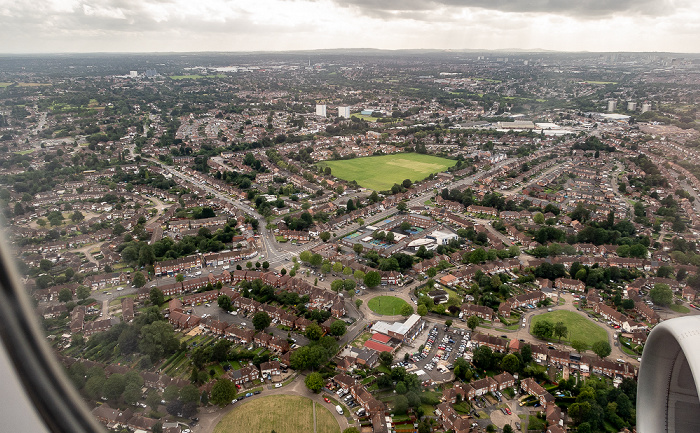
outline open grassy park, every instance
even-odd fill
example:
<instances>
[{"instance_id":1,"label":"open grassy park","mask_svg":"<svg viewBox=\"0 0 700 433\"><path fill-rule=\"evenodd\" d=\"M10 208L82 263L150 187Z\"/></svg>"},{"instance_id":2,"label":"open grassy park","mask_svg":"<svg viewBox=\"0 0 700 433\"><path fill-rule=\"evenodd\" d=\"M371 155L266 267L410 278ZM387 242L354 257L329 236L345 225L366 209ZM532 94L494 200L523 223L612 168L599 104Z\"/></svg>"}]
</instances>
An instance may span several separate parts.
<instances>
[{"instance_id":1,"label":"open grassy park","mask_svg":"<svg viewBox=\"0 0 700 433\"><path fill-rule=\"evenodd\" d=\"M304 397L284 395L276 395L245 402L228 413L214 429L214 433L236 433L240 432L253 433L269 433L273 430L278 433L313 432L313 411L312 400ZM340 433L339 425L329 410L321 404L316 404L316 433Z\"/></svg>"},{"instance_id":2,"label":"open grassy park","mask_svg":"<svg viewBox=\"0 0 700 433\"><path fill-rule=\"evenodd\" d=\"M199 74L190 74L188 75L173 75L168 77L174 80L192 79L197 80L195 79L208 78L223 78L227 76L223 74L197 75Z\"/></svg>"},{"instance_id":3,"label":"open grassy park","mask_svg":"<svg viewBox=\"0 0 700 433\"><path fill-rule=\"evenodd\" d=\"M424 154L410 153L397 154L376 156L334 161L323 161L320 165L330 167L333 176L349 181L355 180L360 186L376 190L388 190L396 183L400 184L403 180L408 179L414 182L422 180L431 174L443 171L454 165L456 161Z\"/></svg>"},{"instance_id":4,"label":"open grassy park","mask_svg":"<svg viewBox=\"0 0 700 433\"><path fill-rule=\"evenodd\" d=\"M403 299L391 296L378 296L369 300L368 307L373 311L378 314L385 315L399 315L402 306L408 304Z\"/></svg>"},{"instance_id":5,"label":"open grassy park","mask_svg":"<svg viewBox=\"0 0 700 433\"><path fill-rule=\"evenodd\" d=\"M542 320L548 320L554 324L561 321L567 326L569 333L569 337L561 340L569 342L575 340L583 341L590 346L597 341L603 340L607 342L608 338L606 331L600 326L591 320L583 316L573 312L564 310L558 310L534 316L532 319L531 330L536 323Z\"/></svg>"}]
</instances>

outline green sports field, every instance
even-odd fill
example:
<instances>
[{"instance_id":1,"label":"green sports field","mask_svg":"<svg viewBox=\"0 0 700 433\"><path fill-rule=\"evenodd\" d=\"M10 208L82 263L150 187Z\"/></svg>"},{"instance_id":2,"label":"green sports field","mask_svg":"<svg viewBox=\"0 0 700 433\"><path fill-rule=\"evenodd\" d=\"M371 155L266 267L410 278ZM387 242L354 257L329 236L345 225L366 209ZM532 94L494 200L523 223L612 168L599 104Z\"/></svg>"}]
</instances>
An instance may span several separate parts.
<instances>
[{"instance_id":1,"label":"green sports field","mask_svg":"<svg viewBox=\"0 0 700 433\"><path fill-rule=\"evenodd\" d=\"M593 321L583 316L573 312L564 310L558 310L534 316L531 322L531 330L537 322L543 320L548 320L554 324L561 321L567 326L569 333L568 338L562 338L562 342L569 342L575 340L583 341L590 346L594 343L601 340L608 341L608 337L606 331L600 326ZM556 338L551 341L557 341Z\"/></svg>"},{"instance_id":2,"label":"green sports field","mask_svg":"<svg viewBox=\"0 0 700 433\"><path fill-rule=\"evenodd\" d=\"M331 168L333 176L349 181L355 180L360 186L378 191L390 189L396 183L400 184L403 180L408 179L414 182L422 180L431 174L443 171L456 164L456 161L424 154L410 153L397 154L357 158L349 160L327 161L318 164L323 167L327 166Z\"/></svg>"},{"instance_id":3,"label":"green sports field","mask_svg":"<svg viewBox=\"0 0 700 433\"><path fill-rule=\"evenodd\" d=\"M378 314L385 315L399 315L402 306L408 304L403 299L391 296L378 296L369 300L368 307L373 311Z\"/></svg>"},{"instance_id":4,"label":"green sports field","mask_svg":"<svg viewBox=\"0 0 700 433\"><path fill-rule=\"evenodd\" d=\"M227 414L223 418L214 429L214 433L269 433L273 430L278 433L314 432L312 400L304 397L285 395L274 395L241 403ZM316 433L340 433L340 427L327 405L316 403Z\"/></svg>"}]
</instances>

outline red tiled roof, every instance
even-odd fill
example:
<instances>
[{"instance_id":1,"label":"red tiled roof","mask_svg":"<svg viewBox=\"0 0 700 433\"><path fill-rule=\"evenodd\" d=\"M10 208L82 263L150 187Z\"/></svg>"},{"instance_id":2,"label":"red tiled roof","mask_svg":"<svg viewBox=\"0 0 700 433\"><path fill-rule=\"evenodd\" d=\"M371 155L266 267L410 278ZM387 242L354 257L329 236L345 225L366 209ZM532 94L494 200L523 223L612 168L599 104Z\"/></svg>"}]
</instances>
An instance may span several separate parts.
<instances>
[{"instance_id":1,"label":"red tiled roof","mask_svg":"<svg viewBox=\"0 0 700 433\"><path fill-rule=\"evenodd\" d=\"M369 340L365 342L364 346L379 352L390 352L393 350L390 346L376 342L376 341Z\"/></svg>"},{"instance_id":2,"label":"red tiled roof","mask_svg":"<svg viewBox=\"0 0 700 433\"><path fill-rule=\"evenodd\" d=\"M381 343L388 343L391 339L392 338L388 336L380 333L374 333L371 338L372 340L377 341Z\"/></svg>"}]
</instances>

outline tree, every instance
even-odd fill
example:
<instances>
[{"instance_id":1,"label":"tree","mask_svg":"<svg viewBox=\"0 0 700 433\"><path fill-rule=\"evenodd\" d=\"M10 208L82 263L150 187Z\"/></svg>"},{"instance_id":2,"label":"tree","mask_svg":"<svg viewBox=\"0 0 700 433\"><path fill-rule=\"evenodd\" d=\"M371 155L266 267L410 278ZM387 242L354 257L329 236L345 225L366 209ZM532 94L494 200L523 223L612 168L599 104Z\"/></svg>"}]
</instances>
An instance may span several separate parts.
<instances>
[{"instance_id":1,"label":"tree","mask_svg":"<svg viewBox=\"0 0 700 433\"><path fill-rule=\"evenodd\" d=\"M150 358L151 362L154 363L162 358L175 352L180 346L179 341L175 336L172 327L165 321L160 320L152 323L141 328L139 344L139 350Z\"/></svg>"},{"instance_id":2,"label":"tree","mask_svg":"<svg viewBox=\"0 0 700 433\"><path fill-rule=\"evenodd\" d=\"M356 270L353 274L353 278L357 281L363 281L364 283L365 274L364 272L360 270Z\"/></svg>"},{"instance_id":3,"label":"tree","mask_svg":"<svg viewBox=\"0 0 700 433\"><path fill-rule=\"evenodd\" d=\"M400 314L405 317L407 317L413 314L415 312L414 311L413 307L408 304L405 304L401 306L400 310Z\"/></svg>"},{"instance_id":4,"label":"tree","mask_svg":"<svg viewBox=\"0 0 700 433\"><path fill-rule=\"evenodd\" d=\"M564 322L560 321L556 323L554 327L553 334L556 338L557 336L560 342L562 337L566 337L568 334L568 329Z\"/></svg>"},{"instance_id":5,"label":"tree","mask_svg":"<svg viewBox=\"0 0 700 433\"><path fill-rule=\"evenodd\" d=\"M211 402L222 407L228 404L235 398L236 394L236 387L230 380L226 379L219 379L212 388L211 395Z\"/></svg>"},{"instance_id":6,"label":"tree","mask_svg":"<svg viewBox=\"0 0 700 433\"><path fill-rule=\"evenodd\" d=\"M200 394L198 389L195 385L189 384L179 390L179 396L180 400L184 403L198 403L200 399Z\"/></svg>"},{"instance_id":7,"label":"tree","mask_svg":"<svg viewBox=\"0 0 700 433\"><path fill-rule=\"evenodd\" d=\"M356 288L356 284L354 280L350 279L344 280L343 287L346 291L355 293L354 292L355 288Z\"/></svg>"},{"instance_id":8,"label":"tree","mask_svg":"<svg viewBox=\"0 0 700 433\"><path fill-rule=\"evenodd\" d=\"M146 403L153 411L157 411L161 401L162 400L161 396L158 391L152 389L147 395L146 399Z\"/></svg>"},{"instance_id":9,"label":"tree","mask_svg":"<svg viewBox=\"0 0 700 433\"><path fill-rule=\"evenodd\" d=\"M40 262L39 267L41 271L46 272L47 272L52 269L53 265L53 264L50 260L46 259L42 259Z\"/></svg>"},{"instance_id":10,"label":"tree","mask_svg":"<svg viewBox=\"0 0 700 433\"><path fill-rule=\"evenodd\" d=\"M356 254L360 255L362 252L364 248L362 244L361 244L358 243L353 245L353 250Z\"/></svg>"},{"instance_id":11,"label":"tree","mask_svg":"<svg viewBox=\"0 0 700 433\"><path fill-rule=\"evenodd\" d=\"M73 298L73 294L69 288L64 287L64 288L59 291L58 300L65 303L71 301Z\"/></svg>"},{"instance_id":12,"label":"tree","mask_svg":"<svg viewBox=\"0 0 700 433\"><path fill-rule=\"evenodd\" d=\"M104 396L111 400L117 400L121 396L125 388L125 384L124 375L116 373L109 376L109 378L105 381L103 390Z\"/></svg>"},{"instance_id":13,"label":"tree","mask_svg":"<svg viewBox=\"0 0 700 433\"><path fill-rule=\"evenodd\" d=\"M343 430L343 433L360 433L360 431L355 427L350 427Z\"/></svg>"},{"instance_id":14,"label":"tree","mask_svg":"<svg viewBox=\"0 0 700 433\"><path fill-rule=\"evenodd\" d=\"M516 355L511 353L505 356L502 360L500 365L502 369L507 371L513 373L519 370L520 366L520 361Z\"/></svg>"},{"instance_id":15,"label":"tree","mask_svg":"<svg viewBox=\"0 0 700 433\"><path fill-rule=\"evenodd\" d=\"M657 305L663 306L667 306L671 304L673 300L673 292L667 284L661 284L657 283L649 292L649 296L653 303Z\"/></svg>"},{"instance_id":16,"label":"tree","mask_svg":"<svg viewBox=\"0 0 700 433\"><path fill-rule=\"evenodd\" d=\"M533 222L535 222L537 224L544 224L544 219L545 221L544 215L540 212L536 212L533 216Z\"/></svg>"},{"instance_id":17,"label":"tree","mask_svg":"<svg viewBox=\"0 0 700 433\"><path fill-rule=\"evenodd\" d=\"M431 433L432 431L431 420L426 418L421 421L418 426L418 433Z\"/></svg>"},{"instance_id":18,"label":"tree","mask_svg":"<svg viewBox=\"0 0 700 433\"><path fill-rule=\"evenodd\" d=\"M162 291L158 288L156 287L152 287L149 293L149 298L152 305L159 306L165 302L164 295Z\"/></svg>"},{"instance_id":19,"label":"tree","mask_svg":"<svg viewBox=\"0 0 700 433\"><path fill-rule=\"evenodd\" d=\"M305 379L305 384L307 388L315 393L317 393L323 388L324 382L323 378L320 373L313 372L309 374Z\"/></svg>"},{"instance_id":20,"label":"tree","mask_svg":"<svg viewBox=\"0 0 700 433\"><path fill-rule=\"evenodd\" d=\"M473 333L475 329L476 329L480 322L478 317L474 315L471 315L467 320L467 325L472 331Z\"/></svg>"},{"instance_id":21,"label":"tree","mask_svg":"<svg viewBox=\"0 0 700 433\"><path fill-rule=\"evenodd\" d=\"M421 316L422 317L428 314L428 310L425 304L420 304L417 308L417 314Z\"/></svg>"},{"instance_id":22,"label":"tree","mask_svg":"<svg viewBox=\"0 0 700 433\"><path fill-rule=\"evenodd\" d=\"M310 251L306 250L304 251L302 251L299 255L299 259L304 262L308 264L311 260L312 254Z\"/></svg>"},{"instance_id":23,"label":"tree","mask_svg":"<svg viewBox=\"0 0 700 433\"><path fill-rule=\"evenodd\" d=\"M321 232L319 236L322 241L325 242L329 242L327 241L331 238L331 234L329 232L325 231L323 232Z\"/></svg>"},{"instance_id":24,"label":"tree","mask_svg":"<svg viewBox=\"0 0 700 433\"><path fill-rule=\"evenodd\" d=\"M316 341L318 341L323 335L323 331L321 327L317 324L315 323L311 323L313 324L308 325L305 332L305 336L311 340Z\"/></svg>"},{"instance_id":25,"label":"tree","mask_svg":"<svg viewBox=\"0 0 700 433\"><path fill-rule=\"evenodd\" d=\"M372 288L378 286L381 282L381 276L378 272L374 271L369 271L364 277L364 283L368 288Z\"/></svg>"},{"instance_id":26,"label":"tree","mask_svg":"<svg viewBox=\"0 0 700 433\"><path fill-rule=\"evenodd\" d=\"M331 324L330 329L330 334L334 336L339 336L337 337L344 335L346 331L346 323L341 320L336 320Z\"/></svg>"},{"instance_id":27,"label":"tree","mask_svg":"<svg viewBox=\"0 0 700 433\"><path fill-rule=\"evenodd\" d=\"M339 273L342 272L343 268L343 266L341 262L334 262L332 266L333 272Z\"/></svg>"},{"instance_id":28,"label":"tree","mask_svg":"<svg viewBox=\"0 0 700 433\"><path fill-rule=\"evenodd\" d=\"M179 283L183 282L185 278L183 274L180 274L176 275L176 282L180 282Z\"/></svg>"},{"instance_id":29,"label":"tree","mask_svg":"<svg viewBox=\"0 0 700 433\"><path fill-rule=\"evenodd\" d=\"M379 356L379 360L380 362L383 366L388 367L392 364L393 360L393 354L389 352L381 352Z\"/></svg>"},{"instance_id":30,"label":"tree","mask_svg":"<svg viewBox=\"0 0 700 433\"><path fill-rule=\"evenodd\" d=\"M407 204L403 201L401 201L397 206L397 210L402 213L406 212L408 209L408 208Z\"/></svg>"},{"instance_id":31,"label":"tree","mask_svg":"<svg viewBox=\"0 0 700 433\"><path fill-rule=\"evenodd\" d=\"M611 346L607 341L601 340L592 344L591 348L594 353L602 359L610 355L611 351Z\"/></svg>"},{"instance_id":32,"label":"tree","mask_svg":"<svg viewBox=\"0 0 700 433\"><path fill-rule=\"evenodd\" d=\"M514 431L510 424L506 424L503 428L503 433L514 433Z\"/></svg>"},{"instance_id":33,"label":"tree","mask_svg":"<svg viewBox=\"0 0 700 433\"><path fill-rule=\"evenodd\" d=\"M582 341L578 340L573 340L571 343L571 347L578 353L580 354L585 352L588 348L588 344Z\"/></svg>"},{"instance_id":34,"label":"tree","mask_svg":"<svg viewBox=\"0 0 700 433\"><path fill-rule=\"evenodd\" d=\"M309 262L311 266L316 267L320 266L323 262L323 257L319 254L312 254Z\"/></svg>"},{"instance_id":35,"label":"tree","mask_svg":"<svg viewBox=\"0 0 700 433\"><path fill-rule=\"evenodd\" d=\"M131 284L138 288L142 287L146 284L146 280L144 274L140 271L134 272L134 276Z\"/></svg>"},{"instance_id":36,"label":"tree","mask_svg":"<svg viewBox=\"0 0 700 433\"><path fill-rule=\"evenodd\" d=\"M136 404L141 397L142 393L141 388L138 384L134 383L128 383L125 387L123 394L122 392L122 397L126 403L131 405Z\"/></svg>"},{"instance_id":37,"label":"tree","mask_svg":"<svg viewBox=\"0 0 700 433\"><path fill-rule=\"evenodd\" d=\"M258 311L253 317L252 321L254 326L256 330L261 331L268 327L271 323L271 319L269 315L264 311Z\"/></svg>"},{"instance_id":38,"label":"tree","mask_svg":"<svg viewBox=\"0 0 700 433\"><path fill-rule=\"evenodd\" d=\"M479 346L473 353L473 364L478 368L482 369L487 370L491 368L494 360L493 351L487 346Z\"/></svg>"},{"instance_id":39,"label":"tree","mask_svg":"<svg viewBox=\"0 0 700 433\"><path fill-rule=\"evenodd\" d=\"M554 326L551 321L545 320L541 320L536 322L532 328L532 334L541 339L547 339L552 337L554 330Z\"/></svg>"},{"instance_id":40,"label":"tree","mask_svg":"<svg viewBox=\"0 0 700 433\"><path fill-rule=\"evenodd\" d=\"M218 306L222 309L227 312L232 310L232 303L230 297L226 295L222 295L218 297L217 302Z\"/></svg>"},{"instance_id":41,"label":"tree","mask_svg":"<svg viewBox=\"0 0 700 433\"><path fill-rule=\"evenodd\" d=\"M76 291L76 292L78 299L83 300L87 299L90 296L91 292L90 288L89 288L85 286L79 286Z\"/></svg>"},{"instance_id":42,"label":"tree","mask_svg":"<svg viewBox=\"0 0 700 433\"><path fill-rule=\"evenodd\" d=\"M403 395L398 395L395 400L394 409L394 413L397 414L405 414L407 411L409 406L407 397Z\"/></svg>"},{"instance_id":43,"label":"tree","mask_svg":"<svg viewBox=\"0 0 700 433\"><path fill-rule=\"evenodd\" d=\"M211 361L222 362L228 360L229 351L233 343L225 339L221 339L216 342L213 346L210 353L208 349L204 349L211 354Z\"/></svg>"},{"instance_id":44,"label":"tree","mask_svg":"<svg viewBox=\"0 0 700 433\"><path fill-rule=\"evenodd\" d=\"M97 399L103 396L104 386L106 380L104 375L100 376L89 377L85 385L84 389L88 396L94 399Z\"/></svg>"}]
</instances>

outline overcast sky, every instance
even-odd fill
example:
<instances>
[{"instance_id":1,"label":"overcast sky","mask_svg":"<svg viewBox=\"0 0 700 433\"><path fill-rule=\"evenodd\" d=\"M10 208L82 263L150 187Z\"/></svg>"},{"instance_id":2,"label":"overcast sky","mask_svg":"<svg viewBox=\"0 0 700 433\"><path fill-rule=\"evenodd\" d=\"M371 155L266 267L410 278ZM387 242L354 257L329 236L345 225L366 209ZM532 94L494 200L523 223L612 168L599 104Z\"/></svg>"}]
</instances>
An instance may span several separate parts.
<instances>
[{"instance_id":1,"label":"overcast sky","mask_svg":"<svg viewBox=\"0 0 700 433\"><path fill-rule=\"evenodd\" d=\"M380 48L385 49L424 48L447 49L543 49L567 51L651 51L700 52L700 0L321 0L0 0L0 53L73 52L235 51L268 51L333 48Z\"/></svg>"}]
</instances>

